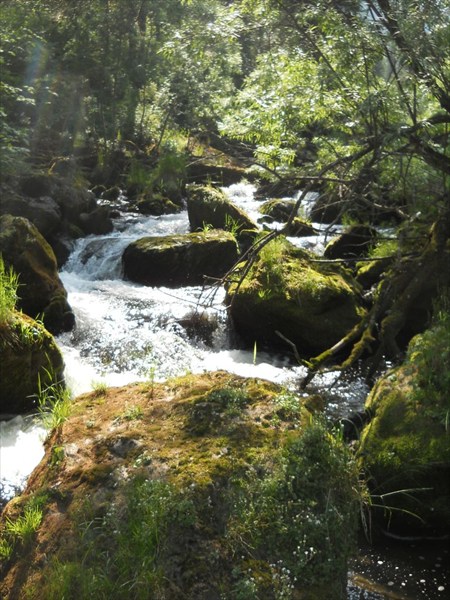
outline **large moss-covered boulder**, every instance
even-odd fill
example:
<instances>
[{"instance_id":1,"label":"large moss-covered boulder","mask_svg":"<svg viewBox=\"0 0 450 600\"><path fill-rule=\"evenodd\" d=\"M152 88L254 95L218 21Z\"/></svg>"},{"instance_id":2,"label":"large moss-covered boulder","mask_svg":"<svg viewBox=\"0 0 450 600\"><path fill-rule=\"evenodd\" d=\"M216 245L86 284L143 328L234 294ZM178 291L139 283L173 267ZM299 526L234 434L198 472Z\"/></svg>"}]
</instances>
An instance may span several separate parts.
<instances>
[{"instance_id":1,"label":"large moss-covered boulder","mask_svg":"<svg viewBox=\"0 0 450 600\"><path fill-rule=\"evenodd\" d=\"M0 252L7 268L12 267L19 276L18 307L32 317L41 316L47 329L52 333L70 330L74 324L74 315L67 301L67 293L58 275L56 259L52 249L34 225L26 219L3 214L0 218Z\"/></svg>"},{"instance_id":2,"label":"large moss-covered boulder","mask_svg":"<svg viewBox=\"0 0 450 600\"><path fill-rule=\"evenodd\" d=\"M286 342L278 336L277 331L294 343L300 355L309 356L317 354L331 347L353 328L365 312L360 302L359 287L347 271L339 266L312 262L306 252L291 245L280 236L264 247L259 257L237 291L236 283L228 288L231 315L237 332L251 345L255 342L287 348Z\"/></svg>"},{"instance_id":3,"label":"large moss-covered boulder","mask_svg":"<svg viewBox=\"0 0 450 600\"><path fill-rule=\"evenodd\" d=\"M142 238L132 243L125 249L122 259L124 276L135 282L153 286L162 285L172 287L187 285L198 285L204 283L206 277L221 278L236 261L238 257L236 240L231 233L220 230L167 236Z\"/></svg>"},{"instance_id":4,"label":"large moss-covered boulder","mask_svg":"<svg viewBox=\"0 0 450 600\"><path fill-rule=\"evenodd\" d=\"M367 400L366 407L374 416L363 432L359 452L360 459L376 498L373 503L387 506L379 515L383 527L391 533L409 536L421 535L441 537L450 534L450 435L448 425L450 409L450 318L447 314L430 330L413 338L409 346L407 359L403 365L390 371L380 379Z\"/></svg>"},{"instance_id":5,"label":"large moss-covered boulder","mask_svg":"<svg viewBox=\"0 0 450 600\"><path fill-rule=\"evenodd\" d=\"M195 185L187 186L187 207L189 220L191 231L195 231L205 228L205 226L211 226L215 228L233 231L239 237L254 231L258 229L257 226L244 211L231 202L224 192L219 189L209 186Z\"/></svg>"},{"instance_id":6,"label":"large moss-covered boulder","mask_svg":"<svg viewBox=\"0 0 450 600\"><path fill-rule=\"evenodd\" d=\"M314 421L300 398L264 380L242 378L221 372L200 375L191 375L162 383L141 383L123 388L101 389L74 400L72 416L47 440L45 457L31 476L24 494L6 507L4 522L14 523L33 508L37 517L23 544L10 527L0 527L3 554L10 552L0 574L0 595L11 600L74 600L80 598L217 600L295 598L307 600L346 599L347 559L355 543L358 476L347 448L328 431L323 421Z\"/></svg>"},{"instance_id":7,"label":"large moss-covered boulder","mask_svg":"<svg viewBox=\"0 0 450 600\"><path fill-rule=\"evenodd\" d=\"M56 381L62 382L64 366L62 356L53 338L42 325L22 313L14 312L7 323L1 323L0 329L0 414L18 414L28 412L36 408L38 393L52 383Z\"/></svg>"}]
</instances>

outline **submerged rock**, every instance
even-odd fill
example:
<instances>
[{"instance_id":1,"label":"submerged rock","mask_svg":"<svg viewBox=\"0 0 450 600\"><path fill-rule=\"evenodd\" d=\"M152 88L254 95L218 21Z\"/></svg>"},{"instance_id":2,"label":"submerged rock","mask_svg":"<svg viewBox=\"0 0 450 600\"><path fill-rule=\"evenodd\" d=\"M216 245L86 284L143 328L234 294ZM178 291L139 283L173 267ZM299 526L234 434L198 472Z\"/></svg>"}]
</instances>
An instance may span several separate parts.
<instances>
[{"instance_id":1,"label":"submerged rock","mask_svg":"<svg viewBox=\"0 0 450 600\"><path fill-rule=\"evenodd\" d=\"M122 259L124 276L132 281L146 285L160 285L177 287L184 285L199 285L205 282L205 277L216 278L222 277L237 260L238 256L236 240L231 233L220 230L158 237L142 238L132 243L125 249Z\"/></svg>"},{"instance_id":2,"label":"submerged rock","mask_svg":"<svg viewBox=\"0 0 450 600\"><path fill-rule=\"evenodd\" d=\"M24 543L3 526L3 547L11 550L1 572L0 593L11 600L28 597L38 600L89 598L149 598L199 600L235 600L239 597L273 600L289 587L295 598L339 600L345 598L347 560L356 539L357 475L346 447L329 433L322 421L313 421L301 399L264 380L239 378L224 371L170 380L162 384L146 383L97 391L77 398L71 417L47 440L45 457L31 476L24 494L6 507L5 516L12 524L34 506L39 517Z\"/></svg>"},{"instance_id":3,"label":"submerged rock","mask_svg":"<svg viewBox=\"0 0 450 600\"><path fill-rule=\"evenodd\" d=\"M38 393L56 381L63 382L63 375L64 365L62 356L53 338L42 325L24 314L15 312L8 323L3 323L0 328L0 413L7 414L18 414L28 412L36 408Z\"/></svg>"},{"instance_id":4,"label":"submerged rock","mask_svg":"<svg viewBox=\"0 0 450 600\"><path fill-rule=\"evenodd\" d=\"M70 330L74 325L74 315L70 306L67 301L67 293L58 275L56 258L50 246L36 228L26 219L3 214L0 218L0 249L6 268L12 267L19 276L18 301L18 307L31 317L42 316L46 328L54 334Z\"/></svg>"},{"instance_id":5,"label":"submerged rock","mask_svg":"<svg viewBox=\"0 0 450 600\"><path fill-rule=\"evenodd\" d=\"M255 342L288 348L286 344L278 335L277 331L294 343L300 355L309 356L317 354L331 347L349 332L365 313L361 303L359 286L345 269L335 265L313 263L306 252L295 247L279 236L264 248L237 292L235 283L228 288L231 315L237 332L251 345Z\"/></svg>"}]
</instances>

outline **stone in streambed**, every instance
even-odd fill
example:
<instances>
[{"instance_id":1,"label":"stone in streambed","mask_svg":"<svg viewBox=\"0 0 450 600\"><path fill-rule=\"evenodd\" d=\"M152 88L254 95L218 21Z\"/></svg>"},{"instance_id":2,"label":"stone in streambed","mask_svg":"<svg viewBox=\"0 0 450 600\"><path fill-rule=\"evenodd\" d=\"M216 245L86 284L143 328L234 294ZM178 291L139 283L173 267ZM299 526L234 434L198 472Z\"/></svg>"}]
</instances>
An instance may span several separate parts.
<instances>
[{"instance_id":1,"label":"stone in streambed","mask_svg":"<svg viewBox=\"0 0 450 600\"><path fill-rule=\"evenodd\" d=\"M125 249L122 259L124 275L129 280L146 285L175 287L187 285L199 285L204 283L205 277L218 278L224 275L237 260L238 256L236 240L231 233L220 230L159 237L150 237L142 238L132 243Z\"/></svg>"}]
</instances>

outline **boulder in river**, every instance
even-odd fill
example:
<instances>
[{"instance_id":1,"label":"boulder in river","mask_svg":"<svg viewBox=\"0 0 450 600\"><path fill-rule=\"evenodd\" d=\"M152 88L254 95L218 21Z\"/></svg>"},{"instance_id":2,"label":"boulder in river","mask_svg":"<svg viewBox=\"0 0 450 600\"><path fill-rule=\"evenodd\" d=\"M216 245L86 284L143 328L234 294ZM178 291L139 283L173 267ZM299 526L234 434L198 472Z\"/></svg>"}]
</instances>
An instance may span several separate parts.
<instances>
[{"instance_id":1,"label":"boulder in river","mask_svg":"<svg viewBox=\"0 0 450 600\"><path fill-rule=\"evenodd\" d=\"M246 213L229 200L225 193L218 189L210 186L196 185L190 185L186 187L187 195L187 207L189 220L191 231L197 231L209 226L220 229L231 231L236 234L238 238L258 229L257 225L250 218Z\"/></svg>"},{"instance_id":2,"label":"boulder in river","mask_svg":"<svg viewBox=\"0 0 450 600\"><path fill-rule=\"evenodd\" d=\"M41 316L47 329L54 334L70 330L74 324L74 315L67 301L67 293L58 275L56 259L52 249L34 225L26 219L3 214L0 218L0 249L6 268L12 267L19 276L18 307L31 317Z\"/></svg>"},{"instance_id":3,"label":"boulder in river","mask_svg":"<svg viewBox=\"0 0 450 600\"><path fill-rule=\"evenodd\" d=\"M21 313L15 311L8 322L0 325L0 414L16 414L28 412L36 409L37 397L38 393L54 382L63 380L64 365L62 356L53 338L40 323Z\"/></svg>"},{"instance_id":4,"label":"boulder in river","mask_svg":"<svg viewBox=\"0 0 450 600\"><path fill-rule=\"evenodd\" d=\"M29 479L25 492L6 506L4 523L16 523L32 511L35 518L25 540L15 536L13 527L2 527L2 551L10 551L0 574L0 596L13 600L30 597L36 600L91 598L149 598L197 600L235 600L239 598L282 598L287 589L297 598L341 600L346 599L347 559L355 544L358 507L357 498L358 476L347 447L304 407L303 399L261 379L245 379L222 371L168 380L164 383L144 382L122 388L100 389L75 399L71 416L47 439L45 456Z\"/></svg>"},{"instance_id":5,"label":"boulder in river","mask_svg":"<svg viewBox=\"0 0 450 600\"><path fill-rule=\"evenodd\" d=\"M317 232L314 228L312 224L297 217L295 217L287 229L285 235L293 237L305 237L317 235Z\"/></svg>"},{"instance_id":6,"label":"boulder in river","mask_svg":"<svg viewBox=\"0 0 450 600\"><path fill-rule=\"evenodd\" d=\"M185 285L199 285L205 282L205 277L218 278L224 275L233 264L237 261L238 255L236 239L231 233L220 230L209 231L159 237L150 237L142 238L132 243L125 249L122 259L124 276L132 281L147 285L177 287Z\"/></svg>"},{"instance_id":7,"label":"boulder in river","mask_svg":"<svg viewBox=\"0 0 450 600\"><path fill-rule=\"evenodd\" d=\"M329 242L326 247L324 253L325 257L331 259L354 258L366 255L369 250L375 244L377 233L375 229L367 225L358 224L350 227L341 234Z\"/></svg>"},{"instance_id":8,"label":"boulder in river","mask_svg":"<svg viewBox=\"0 0 450 600\"><path fill-rule=\"evenodd\" d=\"M143 214L147 215L158 216L180 212L182 210L180 205L176 204L169 199L160 194L151 192L147 194L142 194L137 201L137 209Z\"/></svg>"},{"instance_id":9,"label":"boulder in river","mask_svg":"<svg viewBox=\"0 0 450 600\"><path fill-rule=\"evenodd\" d=\"M261 205L260 210L261 214L269 216L276 221L283 222L287 221L296 203L295 200L289 199L272 199L265 202Z\"/></svg>"},{"instance_id":10,"label":"boulder in river","mask_svg":"<svg viewBox=\"0 0 450 600\"><path fill-rule=\"evenodd\" d=\"M312 262L307 252L297 248L280 236L264 247L238 291L233 283L228 290L231 316L236 330L249 345L258 344L289 348L277 333L278 332L291 341L301 356L315 355L331 347L349 332L365 313L360 296L361 289L348 272L339 266Z\"/></svg>"},{"instance_id":11,"label":"boulder in river","mask_svg":"<svg viewBox=\"0 0 450 600\"><path fill-rule=\"evenodd\" d=\"M112 232L114 227L110 215L110 209L106 206L99 206L88 213L81 213L79 216L79 224L84 233L88 234L103 235Z\"/></svg>"}]
</instances>

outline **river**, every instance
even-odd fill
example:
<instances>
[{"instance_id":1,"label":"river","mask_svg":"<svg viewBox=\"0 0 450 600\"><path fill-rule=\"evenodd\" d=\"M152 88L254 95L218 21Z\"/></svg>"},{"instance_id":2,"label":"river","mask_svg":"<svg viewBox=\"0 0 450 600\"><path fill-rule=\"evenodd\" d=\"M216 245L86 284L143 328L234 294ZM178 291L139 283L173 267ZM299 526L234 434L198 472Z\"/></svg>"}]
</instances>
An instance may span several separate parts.
<instances>
[{"instance_id":1,"label":"river","mask_svg":"<svg viewBox=\"0 0 450 600\"><path fill-rule=\"evenodd\" d=\"M77 240L61 275L76 317L76 328L71 332L58 336L57 341L64 355L67 383L75 396L100 384L115 386L146 379L163 380L171 376L222 369L244 376L265 378L293 389L305 373L303 368L294 363L287 350L286 355L265 353L256 348L256 352L239 349L229 328L223 290L192 287L175 289L140 286L123 280L121 276L121 258L123 250L132 241L141 237L189 232L189 225L186 211L174 215L151 217L128 212L126 198L120 198L118 208L123 209L112 233L102 236L90 236ZM407 560L397 556L393 561L387 558L387 550L378 551L365 549L354 563L350 575L349 600L376 600L385 598L413 600L441 598L449 588L443 568L448 557L444 549L426 549L426 565L433 564L435 575L419 571L420 559L411 551ZM43 428L33 417L19 417L1 425L1 483L4 496L10 496L25 483L26 478L43 456ZM328 373L314 379L313 386L328 396L328 415L334 418L347 415L362 408L368 390L360 377L341 378L338 373ZM242 182L227 189L228 196L256 219L258 203L251 185ZM323 249L324 236L291 240L320 254ZM304 212L308 211L308 197L305 202ZM200 321L204 327L194 327Z\"/></svg>"}]
</instances>

